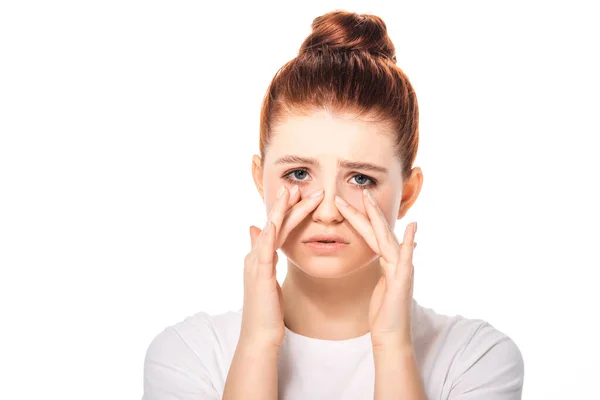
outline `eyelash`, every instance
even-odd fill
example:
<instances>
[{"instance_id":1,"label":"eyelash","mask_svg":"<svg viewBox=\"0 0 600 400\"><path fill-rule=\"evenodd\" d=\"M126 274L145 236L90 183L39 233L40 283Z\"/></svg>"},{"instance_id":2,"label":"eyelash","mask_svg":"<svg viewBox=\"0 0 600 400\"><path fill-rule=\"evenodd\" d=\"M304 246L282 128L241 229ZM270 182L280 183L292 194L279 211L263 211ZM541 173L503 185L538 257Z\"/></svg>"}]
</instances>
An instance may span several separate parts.
<instances>
[{"instance_id":1,"label":"eyelash","mask_svg":"<svg viewBox=\"0 0 600 400\"><path fill-rule=\"evenodd\" d=\"M299 168L291 171L285 174L283 177L285 179L289 182L293 184L299 184L301 185L305 183L305 181L299 180L295 180L289 177L295 172L298 171L302 171L308 173L308 170L303 168ZM362 185L356 184L354 185L363 188L373 187L377 185L377 181L374 179L366 175L362 174L356 174L352 177L360 176L364 177L370 181L370 183Z\"/></svg>"}]
</instances>

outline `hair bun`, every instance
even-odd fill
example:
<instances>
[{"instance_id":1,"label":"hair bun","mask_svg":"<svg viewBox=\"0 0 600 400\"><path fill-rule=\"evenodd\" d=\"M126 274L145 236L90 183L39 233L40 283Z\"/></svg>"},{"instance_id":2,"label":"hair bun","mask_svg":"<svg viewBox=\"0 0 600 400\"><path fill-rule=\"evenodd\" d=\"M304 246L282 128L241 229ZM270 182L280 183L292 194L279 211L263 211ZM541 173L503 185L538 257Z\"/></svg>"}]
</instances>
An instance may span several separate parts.
<instances>
[{"instance_id":1,"label":"hair bun","mask_svg":"<svg viewBox=\"0 0 600 400\"><path fill-rule=\"evenodd\" d=\"M380 17L369 14L361 14L345 11L332 11L314 19L312 25L312 32L305 40L300 49L299 54L329 51L335 52L358 51L367 52L375 56L384 57L396 62L395 48L387 33L387 28L384 22Z\"/></svg>"}]
</instances>

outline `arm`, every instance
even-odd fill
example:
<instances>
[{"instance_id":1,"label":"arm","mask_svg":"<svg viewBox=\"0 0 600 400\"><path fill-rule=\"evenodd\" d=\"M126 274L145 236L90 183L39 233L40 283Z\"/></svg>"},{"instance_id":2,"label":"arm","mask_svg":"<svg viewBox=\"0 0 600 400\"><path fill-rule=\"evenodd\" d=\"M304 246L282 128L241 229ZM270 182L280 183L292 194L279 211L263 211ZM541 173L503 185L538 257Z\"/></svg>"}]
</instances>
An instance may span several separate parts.
<instances>
[{"instance_id":1,"label":"arm","mask_svg":"<svg viewBox=\"0 0 600 400\"><path fill-rule=\"evenodd\" d=\"M278 389L277 385L278 377L278 362L279 348L272 345L240 339L233 358L227 377L223 395L223 400L276 400L278 395Z\"/></svg>"},{"instance_id":2,"label":"arm","mask_svg":"<svg viewBox=\"0 0 600 400\"><path fill-rule=\"evenodd\" d=\"M411 400L427 400L412 345L404 346L392 346L375 349L373 353L375 365L375 385L374 400L400 399Z\"/></svg>"}]
</instances>

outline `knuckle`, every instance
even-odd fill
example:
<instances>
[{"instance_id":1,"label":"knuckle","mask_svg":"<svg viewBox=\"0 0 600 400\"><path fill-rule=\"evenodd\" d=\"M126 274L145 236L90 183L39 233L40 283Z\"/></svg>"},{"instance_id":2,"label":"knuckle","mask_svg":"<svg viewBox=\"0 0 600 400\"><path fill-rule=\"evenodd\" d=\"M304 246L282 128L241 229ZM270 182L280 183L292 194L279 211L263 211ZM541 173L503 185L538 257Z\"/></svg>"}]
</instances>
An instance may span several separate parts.
<instances>
[{"instance_id":1,"label":"knuckle","mask_svg":"<svg viewBox=\"0 0 600 400\"><path fill-rule=\"evenodd\" d=\"M259 262L257 265L258 269L257 267L256 271L260 270L264 270L267 269L272 268L272 262L268 262L264 261L265 262Z\"/></svg>"},{"instance_id":2,"label":"knuckle","mask_svg":"<svg viewBox=\"0 0 600 400\"><path fill-rule=\"evenodd\" d=\"M273 253L269 254L265 252L261 252L263 253L259 254L256 260L256 263L259 265L267 263L265 264L267 264L271 262L272 258L272 254Z\"/></svg>"},{"instance_id":3,"label":"knuckle","mask_svg":"<svg viewBox=\"0 0 600 400\"><path fill-rule=\"evenodd\" d=\"M272 262L271 260L263 259L262 260L258 260L257 265L260 267L268 266L272 264Z\"/></svg>"}]
</instances>

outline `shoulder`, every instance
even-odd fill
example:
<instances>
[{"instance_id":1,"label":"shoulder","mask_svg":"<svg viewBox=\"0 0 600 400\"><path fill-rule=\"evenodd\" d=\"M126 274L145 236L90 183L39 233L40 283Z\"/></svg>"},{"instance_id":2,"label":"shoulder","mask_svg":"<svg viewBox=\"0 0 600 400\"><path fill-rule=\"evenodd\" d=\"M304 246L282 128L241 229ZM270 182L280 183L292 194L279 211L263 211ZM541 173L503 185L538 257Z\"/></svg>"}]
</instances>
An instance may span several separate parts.
<instances>
[{"instance_id":1,"label":"shoulder","mask_svg":"<svg viewBox=\"0 0 600 400\"><path fill-rule=\"evenodd\" d=\"M418 311L419 318L417 327L418 343L425 348L423 357L437 368L438 375L444 379L437 383L443 386L450 400L483 398L490 399L520 399L524 377L524 363L522 353L513 339L487 321L480 319L467 318L460 315L450 316L436 313L431 309L420 307Z\"/></svg>"},{"instance_id":2,"label":"shoulder","mask_svg":"<svg viewBox=\"0 0 600 400\"><path fill-rule=\"evenodd\" d=\"M524 362L522 354L518 346L513 339L486 321L481 321L474 330L469 332L460 351L457 356L450 372L452 379L449 399L458 398L466 393L475 393L479 396L490 399L520 399L524 380Z\"/></svg>"},{"instance_id":3,"label":"shoulder","mask_svg":"<svg viewBox=\"0 0 600 400\"><path fill-rule=\"evenodd\" d=\"M159 356L164 357L175 352L184 353L191 358L195 357L205 360L215 355L226 357L237 344L241 323L241 311L229 311L221 314L210 314L206 312L199 312L167 327L154 338L148 349L148 355L153 356Z\"/></svg>"},{"instance_id":4,"label":"shoulder","mask_svg":"<svg viewBox=\"0 0 600 400\"><path fill-rule=\"evenodd\" d=\"M175 337L186 344L189 350L201 356L212 345L220 345L225 353L230 345L236 345L239 337L239 331L241 324L241 312L229 311L228 312L217 314L210 314L206 312L199 312L193 315L187 317L183 320L168 327L157 336L156 340L170 343Z\"/></svg>"},{"instance_id":5,"label":"shoulder","mask_svg":"<svg viewBox=\"0 0 600 400\"><path fill-rule=\"evenodd\" d=\"M158 393L181 390L193 393L217 393L224 375L226 377L227 367L235 349L239 335L239 329L241 322L241 316L239 312L230 312L214 315L204 312L199 312L165 328L154 337L147 349L144 364L144 393L148 393L145 398L152 398L150 393Z\"/></svg>"}]
</instances>

